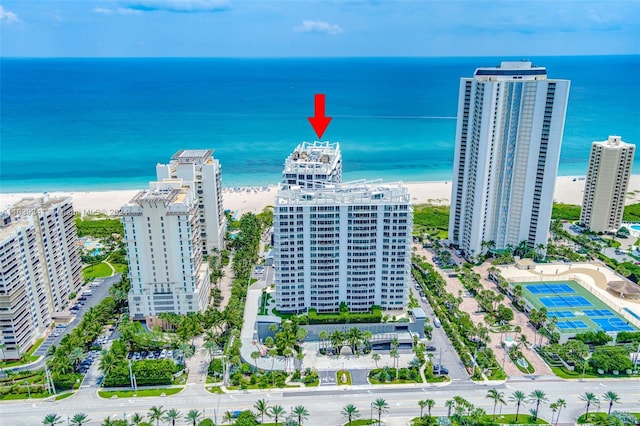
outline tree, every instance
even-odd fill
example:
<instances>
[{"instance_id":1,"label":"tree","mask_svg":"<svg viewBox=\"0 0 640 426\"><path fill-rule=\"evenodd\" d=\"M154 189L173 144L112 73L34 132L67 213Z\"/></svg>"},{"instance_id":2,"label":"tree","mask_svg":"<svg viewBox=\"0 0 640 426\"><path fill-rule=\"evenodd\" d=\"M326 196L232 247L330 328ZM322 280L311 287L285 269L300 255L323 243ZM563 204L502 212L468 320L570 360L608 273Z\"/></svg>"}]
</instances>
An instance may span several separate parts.
<instances>
[{"instance_id":1,"label":"tree","mask_svg":"<svg viewBox=\"0 0 640 426\"><path fill-rule=\"evenodd\" d=\"M451 411L452 409L456 404L454 400L448 400L445 402L445 406L448 410L447 415L448 418L451 417Z\"/></svg>"},{"instance_id":2,"label":"tree","mask_svg":"<svg viewBox=\"0 0 640 426\"><path fill-rule=\"evenodd\" d=\"M53 426L62 423L62 420L60 416L55 413L51 413L47 415L46 415L42 422L43 426Z\"/></svg>"},{"instance_id":3,"label":"tree","mask_svg":"<svg viewBox=\"0 0 640 426\"><path fill-rule=\"evenodd\" d=\"M555 403L551 403L549 406L552 412L552 415L551 419L550 424L553 425L555 416L555 414L558 410L559 407L558 406L557 402L553 402Z\"/></svg>"},{"instance_id":4,"label":"tree","mask_svg":"<svg viewBox=\"0 0 640 426\"><path fill-rule=\"evenodd\" d=\"M137 426L141 423L143 422L144 418L145 417L139 414L140 413L135 412L131 417L131 422L133 426Z\"/></svg>"},{"instance_id":5,"label":"tree","mask_svg":"<svg viewBox=\"0 0 640 426\"><path fill-rule=\"evenodd\" d=\"M589 361L590 366L595 369L601 369L605 371L614 371L612 370L623 371L632 368L632 363L627 350L621 346L602 346L596 348Z\"/></svg>"},{"instance_id":6,"label":"tree","mask_svg":"<svg viewBox=\"0 0 640 426\"><path fill-rule=\"evenodd\" d=\"M167 410L163 410L162 405L158 406L152 406L149 411L147 415L151 421L156 421L156 426L159 426L159 422L163 417Z\"/></svg>"},{"instance_id":7,"label":"tree","mask_svg":"<svg viewBox=\"0 0 640 426\"><path fill-rule=\"evenodd\" d=\"M427 405L427 401L425 400L420 400L419 399L418 404L420 408L420 417L423 417L423 410Z\"/></svg>"},{"instance_id":8,"label":"tree","mask_svg":"<svg viewBox=\"0 0 640 426\"><path fill-rule=\"evenodd\" d=\"M398 378L398 374L399 370L398 365L398 360L400 356L398 350L394 348L395 349L391 349L389 354L392 359L393 357L394 363L394 367L396 371L396 381Z\"/></svg>"},{"instance_id":9,"label":"tree","mask_svg":"<svg viewBox=\"0 0 640 426\"><path fill-rule=\"evenodd\" d=\"M556 402L557 408L558 406L558 411L556 419L556 424L557 426L562 408L566 408L567 405L565 400L563 399L558 399Z\"/></svg>"},{"instance_id":10,"label":"tree","mask_svg":"<svg viewBox=\"0 0 640 426\"><path fill-rule=\"evenodd\" d=\"M612 391L607 391L604 395L603 393L603 398L604 400L609 402L609 405L607 415L610 415L613 404L619 402L620 400L619 395Z\"/></svg>"},{"instance_id":11,"label":"tree","mask_svg":"<svg viewBox=\"0 0 640 426\"><path fill-rule=\"evenodd\" d=\"M260 357L260 353L257 351L253 351L250 356L254 362L254 363L257 368L257 361Z\"/></svg>"},{"instance_id":12,"label":"tree","mask_svg":"<svg viewBox=\"0 0 640 426\"><path fill-rule=\"evenodd\" d=\"M348 404L341 410L341 414L342 416L347 418L349 423L350 426L352 421L354 419L356 419L360 417L360 415L359 410L352 404Z\"/></svg>"},{"instance_id":13,"label":"tree","mask_svg":"<svg viewBox=\"0 0 640 426\"><path fill-rule=\"evenodd\" d=\"M163 420L167 422L171 422L172 426L176 426L175 425L176 420L180 418L181 414L178 410L174 409L169 409L171 410L168 410L163 418Z\"/></svg>"},{"instance_id":14,"label":"tree","mask_svg":"<svg viewBox=\"0 0 640 426\"><path fill-rule=\"evenodd\" d=\"M589 410L591 404L596 404L598 403L598 399L596 395L594 393L590 392L586 392L579 398L583 401L586 402L585 422L586 421L588 420Z\"/></svg>"},{"instance_id":15,"label":"tree","mask_svg":"<svg viewBox=\"0 0 640 426\"><path fill-rule=\"evenodd\" d=\"M486 396L488 398L494 400L493 417L494 421L496 417L495 411L496 413L496 408L498 403L502 404L506 404L506 401L504 399L504 392L500 392L496 389L494 388L489 390Z\"/></svg>"},{"instance_id":16,"label":"tree","mask_svg":"<svg viewBox=\"0 0 640 426\"><path fill-rule=\"evenodd\" d=\"M254 405L255 410L256 408L257 414L261 416L261 423L264 423L264 418L265 414L269 416L269 410L270 408L268 404L268 401L264 399L259 399Z\"/></svg>"},{"instance_id":17,"label":"tree","mask_svg":"<svg viewBox=\"0 0 640 426\"><path fill-rule=\"evenodd\" d=\"M523 404L524 403L526 399L526 395L521 391L516 391L509 397L509 401L510 401L516 404L516 408L517 408L515 420L517 423L521 404Z\"/></svg>"},{"instance_id":18,"label":"tree","mask_svg":"<svg viewBox=\"0 0 640 426\"><path fill-rule=\"evenodd\" d=\"M536 404L535 411L535 415L533 419L531 419L535 422L537 420L537 416L539 412L539 407L540 403L548 401L546 394L541 390L537 389L533 391L532 391L529 396L530 398L530 402Z\"/></svg>"},{"instance_id":19,"label":"tree","mask_svg":"<svg viewBox=\"0 0 640 426\"><path fill-rule=\"evenodd\" d=\"M297 417L299 426L302 426L302 421L308 419L309 413L304 406L300 405L299 405L293 408L293 414Z\"/></svg>"},{"instance_id":20,"label":"tree","mask_svg":"<svg viewBox=\"0 0 640 426\"><path fill-rule=\"evenodd\" d=\"M203 346L204 350L206 350L209 355L209 362L212 362L213 358L213 355L214 351L218 349L218 346L214 340L208 340L204 342Z\"/></svg>"},{"instance_id":21,"label":"tree","mask_svg":"<svg viewBox=\"0 0 640 426\"><path fill-rule=\"evenodd\" d=\"M272 405L269 415L269 417L273 418L275 422L276 426L278 425L278 420L286 414L286 412L282 406L280 405L274 405L273 407Z\"/></svg>"},{"instance_id":22,"label":"tree","mask_svg":"<svg viewBox=\"0 0 640 426\"><path fill-rule=\"evenodd\" d=\"M427 399L426 401L427 403L428 415L430 418L431 414L431 410L435 405L435 401L432 399Z\"/></svg>"},{"instance_id":23,"label":"tree","mask_svg":"<svg viewBox=\"0 0 640 426\"><path fill-rule=\"evenodd\" d=\"M378 415L378 422L380 425L381 421L381 414L383 413L387 413L389 409L389 405L386 401L386 400L382 398L377 398L372 404L373 409L377 411Z\"/></svg>"},{"instance_id":24,"label":"tree","mask_svg":"<svg viewBox=\"0 0 640 426\"><path fill-rule=\"evenodd\" d=\"M84 424L89 422L88 416L84 413L77 413L72 417L70 421L71 425L76 426L81 426Z\"/></svg>"},{"instance_id":25,"label":"tree","mask_svg":"<svg viewBox=\"0 0 640 426\"><path fill-rule=\"evenodd\" d=\"M378 368L378 362L380 361L381 357L378 353L373 353L372 355L372 359L373 359L376 365L376 368Z\"/></svg>"},{"instance_id":26,"label":"tree","mask_svg":"<svg viewBox=\"0 0 640 426\"><path fill-rule=\"evenodd\" d=\"M233 423L234 419L233 412L229 411L226 411L223 416L223 423Z\"/></svg>"}]
</instances>

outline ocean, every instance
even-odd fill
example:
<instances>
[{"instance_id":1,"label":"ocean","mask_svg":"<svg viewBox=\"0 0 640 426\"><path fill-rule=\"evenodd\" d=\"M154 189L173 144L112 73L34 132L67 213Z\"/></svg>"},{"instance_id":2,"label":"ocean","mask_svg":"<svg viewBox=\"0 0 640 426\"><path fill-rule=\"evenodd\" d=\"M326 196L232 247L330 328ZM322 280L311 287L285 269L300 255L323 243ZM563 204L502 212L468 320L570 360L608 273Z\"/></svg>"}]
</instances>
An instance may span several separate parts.
<instances>
[{"instance_id":1,"label":"ocean","mask_svg":"<svg viewBox=\"0 0 640 426\"><path fill-rule=\"evenodd\" d=\"M265 185L279 181L284 159L298 143L317 139L306 118L313 115L314 93L325 93L327 115L334 118L322 139L341 143L345 181L359 178L412 181L451 180L452 171L459 79L472 76L476 67L497 65L503 58L459 58L199 59L35 59L1 58L0 69L0 192L127 189L143 188L154 178L156 162L166 162L180 148L213 148L222 165L224 186ZM548 69L549 77L572 80L559 171L560 175L585 175L591 142L616 134L633 143L640 143L640 56L610 56L602 57L544 57L528 59ZM640 163L636 158L634 173L640 173Z\"/></svg>"}]
</instances>

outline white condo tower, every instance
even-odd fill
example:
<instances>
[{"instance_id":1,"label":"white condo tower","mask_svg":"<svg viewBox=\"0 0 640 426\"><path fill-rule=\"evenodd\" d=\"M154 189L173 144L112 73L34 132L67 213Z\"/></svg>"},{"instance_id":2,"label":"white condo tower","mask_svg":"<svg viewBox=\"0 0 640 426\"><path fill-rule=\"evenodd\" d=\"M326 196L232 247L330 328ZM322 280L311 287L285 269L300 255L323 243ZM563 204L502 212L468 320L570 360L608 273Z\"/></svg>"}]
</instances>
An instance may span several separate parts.
<instances>
[{"instance_id":1,"label":"white condo tower","mask_svg":"<svg viewBox=\"0 0 640 426\"><path fill-rule=\"evenodd\" d=\"M462 78L460 84L449 230L449 241L468 257L482 254L490 241L497 250L518 246L524 240L530 248L538 248L547 244L555 185L570 84L568 80L547 79L547 69L523 62L503 62L497 67L477 69L473 78Z\"/></svg>"}]
</instances>

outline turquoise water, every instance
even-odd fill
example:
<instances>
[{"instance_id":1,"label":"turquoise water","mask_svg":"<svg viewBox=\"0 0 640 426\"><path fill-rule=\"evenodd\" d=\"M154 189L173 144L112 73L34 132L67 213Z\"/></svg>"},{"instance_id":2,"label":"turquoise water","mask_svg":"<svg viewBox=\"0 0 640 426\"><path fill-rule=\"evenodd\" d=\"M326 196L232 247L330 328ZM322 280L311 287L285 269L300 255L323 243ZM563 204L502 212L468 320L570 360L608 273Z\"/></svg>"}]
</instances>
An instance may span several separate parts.
<instances>
[{"instance_id":1,"label":"turquoise water","mask_svg":"<svg viewBox=\"0 0 640 426\"><path fill-rule=\"evenodd\" d=\"M156 162L165 162L180 148L212 148L222 164L224 186L262 185L279 181L284 159L300 141L317 139L306 118L313 114L313 94L326 93L327 115L334 117L323 139L342 142L344 179L371 178L412 181L451 180L459 79L471 76L477 66L494 66L503 58L371 58L337 59L4 59L0 59L2 95L0 99L0 192L29 191L125 189L141 188L154 178ZM635 143L640 142L640 56L603 57L533 58L534 63L548 67L550 77L572 80L559 175L585 175L591 142L615 134Z\"/></svg>"},{"instance_id":2,"label":"turquoise water","mask_svg":"<svg viewBox=\"0 0 640 426\"><path fill-rule=\"evenodd\" d=\"M640 225L631 225L630 228L637 231L640 231Z\"/></svg>"}]
</instances>

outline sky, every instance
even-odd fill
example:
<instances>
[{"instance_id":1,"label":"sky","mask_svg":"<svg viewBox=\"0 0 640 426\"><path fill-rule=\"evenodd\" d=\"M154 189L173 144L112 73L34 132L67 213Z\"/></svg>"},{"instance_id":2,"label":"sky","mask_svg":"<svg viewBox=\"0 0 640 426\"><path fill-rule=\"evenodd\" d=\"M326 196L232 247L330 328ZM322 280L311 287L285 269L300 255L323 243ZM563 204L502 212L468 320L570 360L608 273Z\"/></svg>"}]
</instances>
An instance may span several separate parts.
<instances>
[{"instance_id":1,"label":"sky","mask_svg":"<svg viewBox=\"0 0 640 426\"><path fill-rule=\"evenodd\" d=\"M515 56L640 54L640 0L610 1L530 1L526 0L474 1L402 1L380 0L358 1L330 0L110 0L104 1L82 0L1 0L0 5L0 56L7 57L346 57L369 56Z\"/></svg>"}]
</instances>

